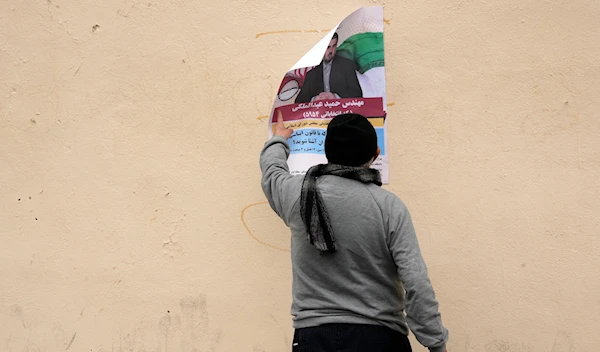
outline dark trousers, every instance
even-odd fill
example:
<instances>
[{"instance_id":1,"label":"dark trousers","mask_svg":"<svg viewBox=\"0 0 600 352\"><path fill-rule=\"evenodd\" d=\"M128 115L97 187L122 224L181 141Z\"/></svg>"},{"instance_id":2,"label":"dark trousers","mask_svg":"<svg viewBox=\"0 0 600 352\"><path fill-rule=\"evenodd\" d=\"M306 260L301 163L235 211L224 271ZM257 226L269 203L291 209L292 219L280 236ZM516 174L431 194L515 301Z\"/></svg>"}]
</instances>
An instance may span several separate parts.
<instances>
[{"instance_id":1,"label":"dark trousers","mask_svg":"<svg viewBox=\"0 0 600 352\"><path fill-rule=\"evenodd\" d=\"M412 352L411 346L407 336L401 333L383 326L354 324L327 324L321 326L297 329L295 330L293 343L292 352Z\"/></svg>"}]
</instances>

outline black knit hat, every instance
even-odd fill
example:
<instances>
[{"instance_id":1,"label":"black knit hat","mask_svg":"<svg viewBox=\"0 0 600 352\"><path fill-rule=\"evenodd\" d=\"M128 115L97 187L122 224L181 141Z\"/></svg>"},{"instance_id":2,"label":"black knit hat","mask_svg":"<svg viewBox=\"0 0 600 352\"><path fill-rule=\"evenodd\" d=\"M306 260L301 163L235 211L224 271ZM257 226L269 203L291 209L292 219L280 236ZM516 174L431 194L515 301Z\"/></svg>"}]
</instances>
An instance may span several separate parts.
<instances>
[{"instance_id":1,"label":"black knit hat","mask_svg":"<svg viewBox=\"0 0 600 352\"><path fill-rule=\"evenodd\" d=\"M377 150L377 136L374 128L370 122L362 115L349 113L351 114L342 114L337 116L331 120L328 126L325 142L325 153L329 163L350 166L360 166L368 162L374 157Z\"/></svg>"}]
</instances>

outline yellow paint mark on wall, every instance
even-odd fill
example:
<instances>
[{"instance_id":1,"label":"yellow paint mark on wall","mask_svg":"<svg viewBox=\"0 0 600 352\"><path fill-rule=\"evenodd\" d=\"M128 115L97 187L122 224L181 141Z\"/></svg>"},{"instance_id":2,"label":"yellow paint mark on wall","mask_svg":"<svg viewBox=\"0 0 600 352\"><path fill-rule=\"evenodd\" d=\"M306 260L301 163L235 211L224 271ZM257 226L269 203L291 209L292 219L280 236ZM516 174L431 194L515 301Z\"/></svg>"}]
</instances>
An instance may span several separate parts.
<instances>
[{"instance_id":1,"label":"yellow paint mark on wall","mask_svg":"<svg viewBox=\"0 0 600 352\"><path fill-rule=\"evenodd\" d=\"M326 29L320 30L316 29L300 30L293 29L291 30L279 30L275 31L263 32L256 34L255 38L258 39L258 38L263 36L277 34L298 33L315 33L328 32L332 29ZM384 23L388 25L390 24L390 20L384 19Z\"/></svg>"},{"instance_id":2,"label":"yellow paint mark on wall","mask_svg":"<svg viewBox=\"0 0 600 352\"><path fill-rule=\"evenodd\" d=\"M316 29L310 29L308 30L280 30L276 31L264 32L256 34L255 38L260 38L258 37L275 34L298 33L313 33L328 32L331 30L329 29L320 30Z\"/></svg>"},{"instance_id":3,"label":"yellow paint mark on wall","mask_svg":"<svg viewBox=\"0 0 600 352\"><path fill-rule=\"evenodd\" d=\"M249 235L255 240L259 243L270 248L280 251L285 252L290 252L290 250L272 245L261 240L253 234L253 233L247 224L245 220L245 211L252 207L264 204L268 204L268 202L264 201L263 202L259 202L251 204L247 206L242 210L241 215L241 220Z\"/></svg>"}]
</instances>

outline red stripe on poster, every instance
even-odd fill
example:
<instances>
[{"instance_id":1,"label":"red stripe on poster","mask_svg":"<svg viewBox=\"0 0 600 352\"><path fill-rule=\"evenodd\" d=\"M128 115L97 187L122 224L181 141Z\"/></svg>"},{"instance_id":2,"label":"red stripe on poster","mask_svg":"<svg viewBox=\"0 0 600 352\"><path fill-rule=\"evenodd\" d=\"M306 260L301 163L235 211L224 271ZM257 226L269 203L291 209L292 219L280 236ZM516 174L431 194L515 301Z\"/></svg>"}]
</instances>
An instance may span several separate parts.
<instances>
[{"instance_id":1,"label":"red stripe on poster","mask_svg":"<svg viewBox=\"0 0 600 352\"><path fill-rule=\"evenodd\" d=\"M305 103L293 104L282 106L275 108L271 117L273 122L276 122L277 110L281 111L284 121L300 120L305 119L330 119L338 115L345 113L356 113L368 117L385 117L386 113L383 106L383 98L348 98L346 99L322 100Z\"/></svg>"}]
</instances>

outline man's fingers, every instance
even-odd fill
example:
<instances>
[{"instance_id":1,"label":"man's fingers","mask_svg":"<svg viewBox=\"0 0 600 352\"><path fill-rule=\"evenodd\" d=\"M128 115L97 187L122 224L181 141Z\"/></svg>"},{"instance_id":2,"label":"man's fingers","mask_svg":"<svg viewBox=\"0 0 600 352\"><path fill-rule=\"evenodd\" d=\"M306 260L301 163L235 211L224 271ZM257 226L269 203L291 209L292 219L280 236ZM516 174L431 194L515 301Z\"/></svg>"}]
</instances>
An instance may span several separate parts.
<instances>
[{"instance_id":1,"label":"man's fingers","mask_svg":"<svg viewBox=\"0 0 600 352\"><path fill-rule=\"evenodd\" d=\"M283 118L281 110L278 110L277 124L279 128L283 129L287 129L287 127L285 127Z\"/></svg>"},{"instance_id":2,"label":"man's fingers","mask_svg":"<svg viewBox=\"0 0 600 352\"><path fill-rule=\"evenodd\" d=\"M283 118L281 110L278 110L277 117L277 123L274 131L275 135L277 135L281 136L285 138L290 138L293 132L293 129L286 127L284 124Z\"/></svg>"}]
</instances>

